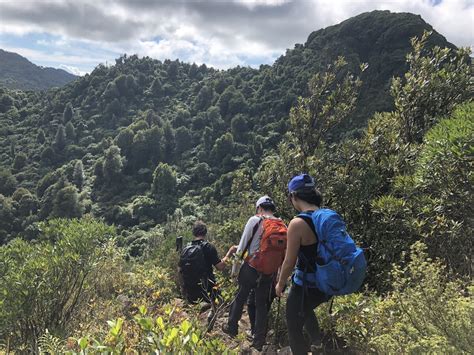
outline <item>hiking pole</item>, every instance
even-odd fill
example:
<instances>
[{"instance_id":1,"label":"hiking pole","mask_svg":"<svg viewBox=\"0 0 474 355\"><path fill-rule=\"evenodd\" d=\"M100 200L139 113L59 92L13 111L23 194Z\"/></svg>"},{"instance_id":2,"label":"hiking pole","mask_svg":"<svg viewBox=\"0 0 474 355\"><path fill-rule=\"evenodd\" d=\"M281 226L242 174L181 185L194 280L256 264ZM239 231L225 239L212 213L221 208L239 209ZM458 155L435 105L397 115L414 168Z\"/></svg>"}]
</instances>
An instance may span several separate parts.
<instances>
[{"instance_id":1,"label":"hiking pole","mask_svg":"<svg viewBox=\"0 0 474 355\"><path fill-rule=\"evenodd\" d=\"M233 304L237 297L237 292L229 304L224 303L223 299L222 298L222 303L217 307L215 313L214 313L210 323L212 322L212 326L209 325L209 323L205 333L205 334L209 333L212 329L218 317L219 313L221 313L221 311Z\"/></svg>"},{"instance_id":2,"label":"hiking pole","mask_svg":"<svg viewBox=\"0 0 474 355\"><path fill-rule=\"evenodd\" d=\"M215 300L213 296L210 297L211 312L210 319L209 316L207 320L208 322L207 326L205 334L206 333L210 332L213 328L218 315L218 313L219 309L216 306Z\"/></svg>"},{"instance_id":3,"label":"hiking pole","mask_svg":"<svg viewBox=\"0 0 474 355\"><path fill-rule=\"evenodd\" d=\"M332 317L334 314L332 312L334 299L335 297L334 295L332 298L331 296L330 307L329 305L328 315Z\"/></svg>"},{"instance_id":4,"label":"hiking pole","mask_svg":"<svg viewBox=\"0 0 474 355\"><path fill-rule=\"evenodd\" d=\"M183 238L182 236L178 236L177 238L176 236L176 250L179 254L182 251L183 247Z\"/></svg>"},{"instance_id":5,"label":"hiking pole","mask_svg":"<svg viewBox=\"0 0 474 355\"><path fill-rule=\"evenodd\" d=\"M274 345L277 346L279 345L279 331L280 315L281 301L281 297L278 297L277 310L277 314L275 321L276 321L275 330L275 341Z\"/></svg>"}]
</instances>

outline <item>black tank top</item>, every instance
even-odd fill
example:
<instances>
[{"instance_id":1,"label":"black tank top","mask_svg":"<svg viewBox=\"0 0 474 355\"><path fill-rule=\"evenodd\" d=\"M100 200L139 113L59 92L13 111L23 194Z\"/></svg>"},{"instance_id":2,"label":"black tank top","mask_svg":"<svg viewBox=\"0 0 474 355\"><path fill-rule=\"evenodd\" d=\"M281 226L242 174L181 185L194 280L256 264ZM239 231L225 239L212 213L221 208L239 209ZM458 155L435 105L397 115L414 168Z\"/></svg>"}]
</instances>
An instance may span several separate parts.
<instances>
[{"instance_id":1,"label":"black tank top","mask_svg":"<svg viewBox=\"0 0 474 355\"><path fill-rule=\"evenodd\" d=\"M301 245L299 250L297 264L297 269L307 272L311 273L315 271L314 268L317 258L317 243L309 245L304 245L306 246Z\"/></svg>"},{"instance_id":2,"label":"black tank top","mask_svg":"<svg viewBox=\"0 0 474 355\"><path fill-rule=\"evenodd\" d=\"M311 273L315 272L314 267L317 261L317 242L309 245L301 245L298 254L298 258L296 267L300 270ZM301 218L309 225L311 230L313 231L316 236L316 240L318 240L315 230L313 222L311 218L312 217L300 216L298 217Z\"/></svg>"}]
</instances>

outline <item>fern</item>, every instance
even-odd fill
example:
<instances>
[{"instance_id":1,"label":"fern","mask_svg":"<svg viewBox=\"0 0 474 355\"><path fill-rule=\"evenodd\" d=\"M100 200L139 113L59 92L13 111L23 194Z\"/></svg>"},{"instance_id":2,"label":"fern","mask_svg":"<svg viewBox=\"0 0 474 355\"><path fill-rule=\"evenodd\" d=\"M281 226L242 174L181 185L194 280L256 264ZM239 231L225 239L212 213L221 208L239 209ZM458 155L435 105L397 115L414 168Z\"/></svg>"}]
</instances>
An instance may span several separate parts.
<instances>
[{"instance_id":1,"label":"fern","mask_svg":"<svg viewBox=\"0 0 474 355\"><path fill-rule=\"evenodd\" d=\"M63 341L57 337L53 335L46 329L45 333L39 337L38 341L39 353L41 354L45 353L50 354L60 354L66 352L65 346Z\"/></svg>"},{"instance_id":2,"label":"fern","mask_svg":"<svg viewBox=\"0 0 474 355\"><path fill-rule=\"evenodd\" d=\"M9 343L7 337L7 332L0 330L0 353L1 353L5 352L6 354L8 347L9 349Z\"/></svg>"}]
</instances>

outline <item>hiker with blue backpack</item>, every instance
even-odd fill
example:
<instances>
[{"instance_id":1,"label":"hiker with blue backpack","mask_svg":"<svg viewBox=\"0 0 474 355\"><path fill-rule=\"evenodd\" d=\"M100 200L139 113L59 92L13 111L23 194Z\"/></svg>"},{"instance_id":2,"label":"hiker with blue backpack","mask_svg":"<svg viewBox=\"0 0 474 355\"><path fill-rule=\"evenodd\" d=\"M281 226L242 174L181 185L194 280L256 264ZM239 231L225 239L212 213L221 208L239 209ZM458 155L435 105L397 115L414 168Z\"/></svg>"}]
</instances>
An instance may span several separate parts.
<instances>
[{"instance_id":1,"label":"hiker with blue backpack","mask_svg":"<svg viewBox=\"0 0 474 355\"><path fill-rule=\"evenodd\" d=\"M321 207L323 199L322 195L316 188L314 179L307 174L301 174L292 178L288 184L288 200L299 213L289 224L287 235L287 249L275 290L277 296L281 297L287 280L292 273L291 285L288 295L286 307L286 317L290 347L294 355L322 351L322 337L314 310L319 305L330 300L332 296L352 293L359 289L365 276L366 263L362 250L358 248L348 234L343 220L335 211ZM311 343L307 344L303 332L303 327L308 334Z\"/></svg>"}]
</instances>

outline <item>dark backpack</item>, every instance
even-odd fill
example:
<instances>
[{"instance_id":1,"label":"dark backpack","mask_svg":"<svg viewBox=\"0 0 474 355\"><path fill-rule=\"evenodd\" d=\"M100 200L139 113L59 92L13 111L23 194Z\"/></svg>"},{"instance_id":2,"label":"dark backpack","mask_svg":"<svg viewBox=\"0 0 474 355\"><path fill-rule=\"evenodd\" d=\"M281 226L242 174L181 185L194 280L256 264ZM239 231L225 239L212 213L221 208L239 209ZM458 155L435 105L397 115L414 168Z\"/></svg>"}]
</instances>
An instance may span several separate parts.
<instances>
[{"instance_id":1,"label":"dark backpack","mask_svg":"<svg viewBox=\"0 0 474 355\"><path fill-rule=\"evenodd\" d=\"M205 241L198 243L194 244L190 243L181 251L180 259L178 264L182 280L183 280L183 286L185 290L190 287L198 285L202 280L206 278L207 271L205 255L204 254L203 247L208 243Z\"/></svg>"},{"instance_id":2,"label":"dark backpack","mask_svg":"<svg viewBox=\"0 0 474 355\"><path fill-rule=\"evenodd\" d=\"M345 223L339 214L332 210L328 209L320 209L312 213L303 213L298 216L304 217L306 216L311 217L318 240L317 247L318 262L315 266L316 273L306 273L298 269L294 275L294 280L296 284L316 287L327 295L343 295L355 292L361 287L365 277L367 264L364 255L363 250L357 246L347 232Z\"/></svg>"}]
</instances>

